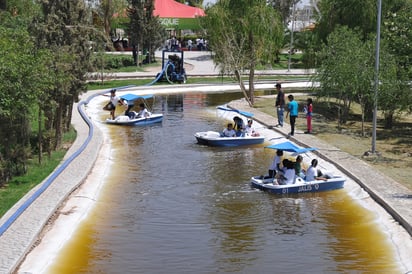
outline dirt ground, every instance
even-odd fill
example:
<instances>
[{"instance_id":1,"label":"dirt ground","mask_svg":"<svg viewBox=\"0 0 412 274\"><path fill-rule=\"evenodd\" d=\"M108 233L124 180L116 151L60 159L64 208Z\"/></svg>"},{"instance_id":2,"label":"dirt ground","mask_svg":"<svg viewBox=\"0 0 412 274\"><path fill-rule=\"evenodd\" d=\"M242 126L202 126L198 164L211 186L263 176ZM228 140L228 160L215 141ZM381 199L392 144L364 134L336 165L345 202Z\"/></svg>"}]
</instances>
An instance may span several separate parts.
<instances>
[{"instance_id":1,"label":"dirt ground","mask_svg":"<svg viewBox=\"0 0 412 274\"><path fill-rule=\"evenodd\" d=\"M366 121L365 126L365 137L361 133L361 124L358 113L353 113L348 121L343 125L339 125L333 112L323 100L314 99L313 108L313 135L356 157L363 160L400 183L412 190L412 149L412 115L403 115L401 119L396 120L393 129L384 129L378 116L376 147L376 154L366 156L366 152L371 151L372 143L372 121ZM276 116L274 109L274 101L261 98L257 98L255 106L259 106L260 110L271 115ZM301 111L297 120L296 128L305 131L306 129L306 118ZM307 97L303 96L298 96L297 100L301 109Z\"/></svg>"}]
</instances>

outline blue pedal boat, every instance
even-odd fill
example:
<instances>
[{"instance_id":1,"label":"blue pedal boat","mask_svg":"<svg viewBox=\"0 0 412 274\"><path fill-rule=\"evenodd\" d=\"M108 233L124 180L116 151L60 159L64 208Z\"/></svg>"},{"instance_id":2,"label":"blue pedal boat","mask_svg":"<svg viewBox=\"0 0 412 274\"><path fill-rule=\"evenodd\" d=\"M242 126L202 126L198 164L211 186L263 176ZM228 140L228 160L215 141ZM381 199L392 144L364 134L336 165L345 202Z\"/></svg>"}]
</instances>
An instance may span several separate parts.
<instances>
[{"instance_id":1,"label":"blue pedal boat","mask_svg":"<svg viewBox=\"0 0 412 274\"><path fill-rule=\"evenodd\" d=\"M245 133L245 136L233 137L222 137L219 132L211 131L204 132L198 132L194 135L198 143L203 145L219 147L233 147L249 145L253 145L260 144L264 142L265 138L264 136L250 136Z\"/></svg>"},{"instance_id":2,"label":"blue pedal boat","mask_svg":"<svg viewBox=\"0 0 412 274\"><path fill-rule=\"evenodd\" d=\"M251 186L258 189L271 193L278 194L292 194L309 192L313 192L328 191L343 188L346 179L339 176L335 176L331 177L324 181L318 180L307 182L301 178L297 178L294 184L286 185L280 185L276 184L276 179L271 178L262 176L251 177Z\"/></svg>"},{"instance_id":3,"label":"blue pedal boat","mask_svg":"<svg viewBox=\"0 0 412 274\"><path fill-rule=\"evenodd\" d=\"M266 176L255 176L251 178L251 187L259 189L270 193L279 194L285 194L326 191L338 189L343 188L346 178L339 176L335 176L331 174L325 172L324 179L322 180L306 181L302 178L296 176L293 184L282 185L278 184L277 179ZM293 143L288 141L282 143L270 145L264 148L267 148L286 151L295 154L300 154L315 150L317 150L317 148L310 147L306 148L300 148Z\"/></svg>"},{"instance_id":4,"label":"blue pedal boat","mask_svg":"<svg viewBox=\"0 0 412 274\"><path fill-rule=\"evenodd\" d=\"M162 122L163 118L163 114L158 114L150 113L149 117L142 117L136 116L132 118L126 115L121 115L117 116L114 120L109 118L105 120L107 124L119 125L134 126L141 126L153 124ZM130 94L126 94L119 97L124 100L125 100L129 103L135 104L133 103L138 100L142 100L147 107L147 99L153 99L155 95L142 95Z\"/></svg>"}]
</instances>

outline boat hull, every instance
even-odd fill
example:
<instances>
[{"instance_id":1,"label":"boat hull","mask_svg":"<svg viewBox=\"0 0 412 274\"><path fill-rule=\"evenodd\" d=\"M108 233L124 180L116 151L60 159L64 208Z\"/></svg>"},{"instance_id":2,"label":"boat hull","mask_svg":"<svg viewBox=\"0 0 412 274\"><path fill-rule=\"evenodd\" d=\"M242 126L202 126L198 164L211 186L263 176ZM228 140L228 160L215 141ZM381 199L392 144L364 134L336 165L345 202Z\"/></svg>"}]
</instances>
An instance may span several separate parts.
<instances>
[{"instance_id":1,"label":"boat hull","mask_svg":"<svg viewBox=\"0 0 412 274\"><path fill-rule=\"evenodd\" d=\"M163 118L163 114L153 114L149 117L132 119L130 119L126 116L122 116L116 117L116 120L108 119L106 121L107 124L119 125L132 126L141 126L153 124L162 122Z\"/></svg>"},{"instance_id":2,"label":"boat hull","mask_svg":"<svg viewBox=\"0 0 412 274\"><path fill-rule=\"evenodd\" d=\"M198 143L203 145L219 147L233 147L249 145L254 145L263 143L265 138L262 136L256 136L234 137L221 137L218 132L209 131L207 132L196 132L195 137Z\"/></svg>"},{"instance_id":3,"label":"boat hull","mask_svg":"<svg viewBox=\"0 0 412 274\"><path fill-rule=\"evenodd\" d=\"M318 180L307 182L300 178L296 180L295 184L289 185L279 185L273 184L273 179L261 176L251 177L251 186L258 189L271 193L278 194L292 194L310 192L315 192L328 191L343 188L345 180L345 178L336 176L328 179L327 181Z\"/></svg>"}]
</instances>

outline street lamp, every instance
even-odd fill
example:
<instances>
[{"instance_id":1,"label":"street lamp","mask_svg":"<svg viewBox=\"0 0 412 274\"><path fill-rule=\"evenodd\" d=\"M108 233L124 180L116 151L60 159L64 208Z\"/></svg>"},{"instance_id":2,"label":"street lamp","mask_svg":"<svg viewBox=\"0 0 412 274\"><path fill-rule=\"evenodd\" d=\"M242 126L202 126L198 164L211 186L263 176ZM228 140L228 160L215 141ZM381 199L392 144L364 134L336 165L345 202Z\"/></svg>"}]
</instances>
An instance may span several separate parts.
<instances>
[{"instance_id":1,"label":"street lamp","mask_svg":"<svg viewBox=\"0 0 412 274\"><path fill-rule=\"evenodd\" d=\"M375 72L374 93L374 101L373 120L372 141L371 153L374 154L376 153L376 139L377 117L377 111L378 111L377 107L378 101L379 79L379 64L380 40L380 36L381 14L381 0L378 0L377 15L377 30L376 45L375 66Z\"/></svg>"}]
</instances>

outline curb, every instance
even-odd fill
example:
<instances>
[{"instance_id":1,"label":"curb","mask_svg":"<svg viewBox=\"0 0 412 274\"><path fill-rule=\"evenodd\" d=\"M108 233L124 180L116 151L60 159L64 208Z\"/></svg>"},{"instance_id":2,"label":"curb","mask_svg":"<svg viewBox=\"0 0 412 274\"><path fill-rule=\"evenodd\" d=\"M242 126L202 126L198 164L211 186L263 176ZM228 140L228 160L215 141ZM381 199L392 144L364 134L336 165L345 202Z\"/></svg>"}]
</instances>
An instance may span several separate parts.
<instances>
[{"instance_id":1,"label":"curb","mask_svg":"<svg viewBox=\"0 0 412 274\"><path fill-rule=\"evenodd\" d=\"M2 250L2 255L0 259L0 273L13 273L38 239L45 226L56 213L68 196L84 182L93 166L97 158L98 153L103 142L103 136L101 130L95 130L91 122L83 111L82 107L88 103L83 101L74 105L78 111L73 111L73 118L72 122L77 133L77 138L66 154L61 164L40 184L27 194L12 208L0 219L3 229L0 239L0 250Z\"/></svg>"}]
</instances>

